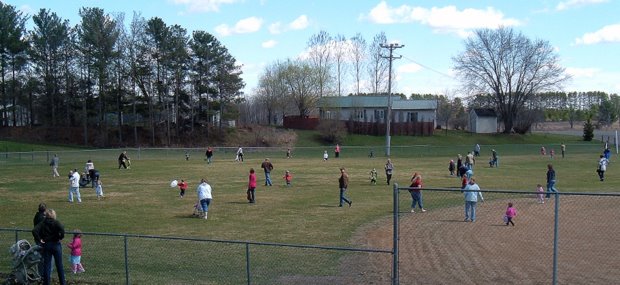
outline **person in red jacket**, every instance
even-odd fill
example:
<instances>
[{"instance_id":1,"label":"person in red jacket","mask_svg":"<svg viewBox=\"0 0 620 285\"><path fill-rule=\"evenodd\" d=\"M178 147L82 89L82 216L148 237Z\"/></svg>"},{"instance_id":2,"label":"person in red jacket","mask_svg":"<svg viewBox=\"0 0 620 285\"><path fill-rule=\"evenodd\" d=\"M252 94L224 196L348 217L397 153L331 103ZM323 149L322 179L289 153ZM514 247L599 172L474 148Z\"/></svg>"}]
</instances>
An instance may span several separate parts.
<instances>
[{"instance_id":1,"label":"person in red jacket","mask_svg":"<svg viewBox=\"0 0 620 285\"><path fill-rule=\"evenodd\" d=\"M183 180L182 179L180 183L178 183L178 186L180 190L180 197L183 198L185 194L185 192L188 186L187 182L186 182Z\"/></svg>"},{"instance_id":2,"label":"person in red jacket","mask_svg":"<svg viewBox=\"0 0 620 285\"><path fill-rule=\"evenodd\" d=\"M418 205L422 213L427 211L423 208L423 203L421 190L422 186L422 180L421 175L416 172L417 173L414 173L411 179L411 183L409 191L411 195L412 198L411 213L415 213L415 208L416 204Z\"/></svg>"},{"instance_id":3,"label":"person in red jacket","mask_svg":"<svg viewBox=\"0 0 620 285\"><path fill-rule=\"evenodd\" d=\"M248 180L249 178L247 193L247 198L250 204L251 203L255 203L255 190L257 185L257 181L255 171L252 167L250 170L249 176Z\"/></svg>"}]
</instances>

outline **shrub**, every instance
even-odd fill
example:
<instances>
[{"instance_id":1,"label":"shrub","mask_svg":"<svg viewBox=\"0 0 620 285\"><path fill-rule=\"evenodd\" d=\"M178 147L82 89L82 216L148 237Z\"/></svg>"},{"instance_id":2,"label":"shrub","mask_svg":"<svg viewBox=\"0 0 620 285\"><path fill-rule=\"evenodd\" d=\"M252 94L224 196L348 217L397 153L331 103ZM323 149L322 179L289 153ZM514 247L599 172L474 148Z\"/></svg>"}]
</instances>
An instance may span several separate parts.
<instances>
[{"instance_id":1,"label":"shrub","mask_svg":"<svg viewBox=\"0 0 620 285\"><path fill-rule=\"evenodd\" d=\"M321 137L321 139L328 143L342 143L345 138L347 134L347 130L344 122L336 120L321 120L317 126L317 130Z\"/></svg>"},{"instance_id":2,"label":"shrub","mask_svg":"<svg viewBox=\"0 0 620 285\"><path fill-rule=\"evenodd\" d=\"M592 140L594 136L594 127L592 123L590 118L589 117L585 123L584 122L583 135L584 141L592 141Z\"/></svg>"}]
</instances>

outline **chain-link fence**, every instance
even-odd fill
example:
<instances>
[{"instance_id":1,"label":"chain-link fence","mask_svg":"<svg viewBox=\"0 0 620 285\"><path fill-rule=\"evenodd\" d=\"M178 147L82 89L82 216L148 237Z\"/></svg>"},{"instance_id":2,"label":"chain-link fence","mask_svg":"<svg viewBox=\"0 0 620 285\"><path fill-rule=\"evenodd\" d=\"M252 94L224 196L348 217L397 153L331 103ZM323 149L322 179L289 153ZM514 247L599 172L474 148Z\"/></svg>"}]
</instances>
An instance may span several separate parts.
<instances>
[{"instance_id":1,"label":"chain-link fence","mask_svg":"<svg viewBox=\"0 0 620 285\"><path fill-rule=\"evenodd\" d=\"M598 193L565 193L551 194L551 198L539 200L538 192L481 190L485 202L478 200L475 222L465 221L465 206L464 193L459 189L438 188L421 190L424 213L417 203L415 209L411 208L413 200L407 188L395 188L400 216L398 223L400 245L397 252L399 260L399 278L401 284L496 284L501 283L520 284L616 284L620 279L620 250L619 246L620 222L616 206L620 203L620 194ZM517 216L513 219L514 225L507 225L504 219L509 202L517 209Z\"/></svg>"},{"instance_id":2,"label":"chain-link fence","mask_svg":"<svg viewBox=\"0 0 620 285\"><path fill-rule=\"evenodd\" d=\"M390 250L267 243L155 236L97 233L83 233L82 263L86 270L84 274L71 274L69 258L70 252L66 247L63 251L65 271L68 275L67 279L76 284L321 284L363 284L370 280L383 280L379 284L390 284L391 263L376 264L363 261L376 259L389 260L392 254ZM19 239L31 240L30 230L0 228L0 248L8 248ZM10 272L9 262L0 262L0 272ZM71 234L67 233L65 240L71 240ZM384 257L371 258L374 254Z\"/></svg>"},{"instance_id":3,"label":"chain-link fence","mask_svg":"<svg viewBox=\"0 0 620 285\"><path fill-rule=\"evenodd\" d=\"M183 160L187 158L191 160L205 160L206 148L125 148L121 149L67 150L57 151L24 151L12 152L0 150L0 164L48 164L55 153L59 156L61 165L78 162L83 163L89 159L99 162L108 161L116 161L122 151L126 151L132 161L149 160ZM451 157L456 156L454 149L463 149L462 155L466 154L468 150L473 152L473 146L445 146L423 145L411 145L407 146L391 146L390 151L391 157L412 158L433 157L446 156ZM491 149L495 149L500 158L503 154L516 155L524 155L537 154L541 145L523 144L509 144L507 145L483 145L483 156L476 158L484 164L491 155ZM340 158L352 157L385 157L386 150L385 146L341 146ZM287 147L243 147L244 159L255 160L261 160L266 157L275 158L286 158ZM334 147L330 146L321 147L297 147L291 148L292 157L305 158L315 158L322 159L324 150L328 152L330 158L334 156ZM213 161L234 161L238 147L214 147ZM567 151L570 155L599 153L602 146L595 144L577 144L570 145ZM555 155L561 157L559 146L555 151Z\"/></svg>"}]
</instances>

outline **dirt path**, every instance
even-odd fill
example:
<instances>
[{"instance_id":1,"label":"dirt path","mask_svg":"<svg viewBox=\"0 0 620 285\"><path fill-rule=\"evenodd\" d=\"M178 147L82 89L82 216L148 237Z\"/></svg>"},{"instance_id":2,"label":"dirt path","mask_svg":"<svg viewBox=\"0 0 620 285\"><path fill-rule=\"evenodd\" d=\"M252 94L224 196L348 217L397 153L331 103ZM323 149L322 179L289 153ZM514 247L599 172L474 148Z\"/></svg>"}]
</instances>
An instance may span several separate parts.
<instances>
[{"instance_id":1,"label":"dirt path","mask_svg":"<svg viewBox=\"0 0 620 285\"><path fill-rule=\"evenodd\" d=\"M553 203L538 204L534 198L513 200L519 212L515 227L503 225L502 218L507 201L479 203L476 223L463 222L463 207L430 210L426 213L403 213L400 223L400 284L550 284L552 279L553 241ZM620 216L617 209L620 199L614 198L565 197L561 199L558 265L558 284L620 284ZM355 239L355 244L375 248L392 248L392 222L386 219L360 229ZM371 255L362 265L366 268L390 268L391 261L389 256ZM373 276L368 284L389 284L389 276L381 275Z\"/></svg>"}]
</instances>

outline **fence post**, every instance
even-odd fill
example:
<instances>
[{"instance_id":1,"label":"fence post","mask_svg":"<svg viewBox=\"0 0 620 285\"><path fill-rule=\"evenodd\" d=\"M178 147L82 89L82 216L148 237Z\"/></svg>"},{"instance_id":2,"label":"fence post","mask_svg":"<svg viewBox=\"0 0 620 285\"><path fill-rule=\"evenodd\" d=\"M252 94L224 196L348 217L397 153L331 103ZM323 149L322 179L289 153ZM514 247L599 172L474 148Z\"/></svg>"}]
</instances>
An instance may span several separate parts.
<instances>
[{"instance_id":1,"label":"fence post","mask_svg":"<svg viewBox=\"0 0 620 285\"><path fill-rule=\"evenodd\" d=\"M554 231L553 254L553 269L552 284L555 285L557 284L557 280L558 262L557 257L558 259L558 236L559 230L558 232L559 222L559 193L556 191L554 195L555 196L554 223Z\"/></svg>"},{"instance_id":2,"label":"fence post","mask_svg":"<svg viewBox=\"0 0 620 285\"><path fill-rule=\"evenodd\" d=\"M246 252L246 268L247 284L250 285L251 285L251 276L250 263L251 265L250 258L250 253L249 248L250 244L248 243L246 243L246 248L245 246Z\"/></svg>"},{"instance_id":3,"label":"fence post","mask_svg":"<svg viewBox=\"0 0 620 285\"><path fill-rule=\"evenodd\" d=\"M15 230L15 243L17 243L19 236L18 232L19 232L17 228Z\"/></svg>"},{"instance_id":4,"label":"fence post","mask_svg":"<svg viewBox=\"0 0 620 285\"><path fill-rule=\"evenodd\" d=\"M399 192L397 183L393 183L393 253L392 276L392 285L399 285L399 270L398 268L399 256L398 257L399 250Z\"/></svg>"},{"instance_id":5,"label":"fence post","mask_svg":"<svg viewBox=\"0 0 620 285\"><path fill-rule=\"evenodd\" d=\"M129 285L130 283L129 273L128 258L128 239L127 235L124 235L124 250L125 264L125 268L126 284Z\"/></svg>"}]
</instances>

